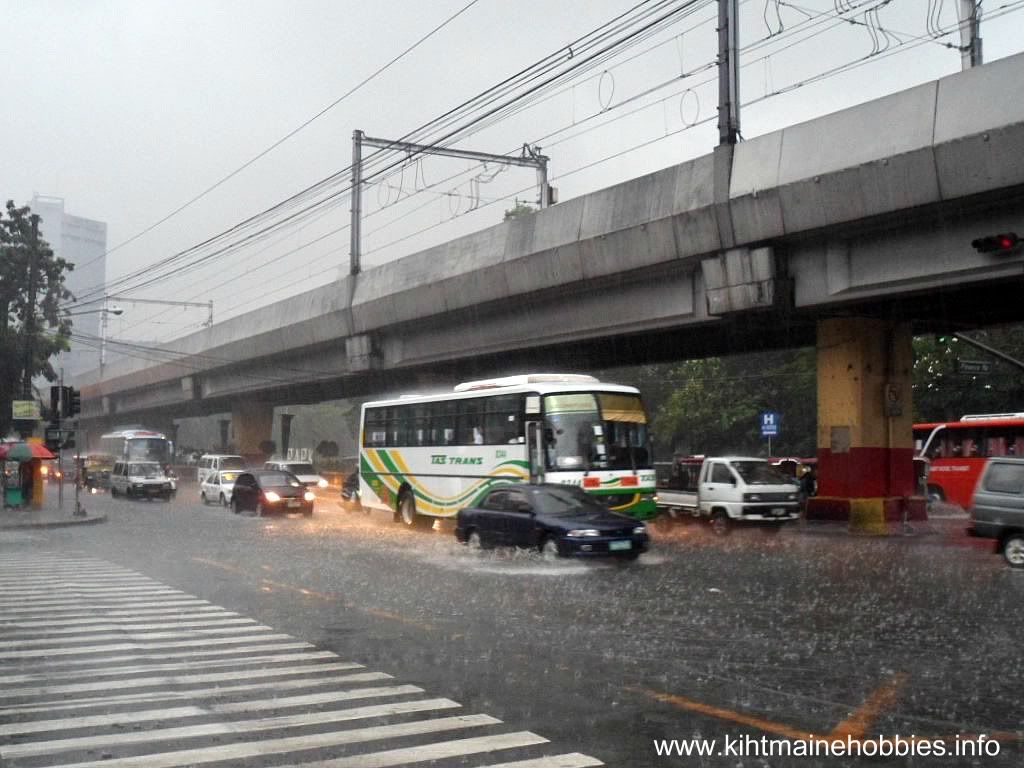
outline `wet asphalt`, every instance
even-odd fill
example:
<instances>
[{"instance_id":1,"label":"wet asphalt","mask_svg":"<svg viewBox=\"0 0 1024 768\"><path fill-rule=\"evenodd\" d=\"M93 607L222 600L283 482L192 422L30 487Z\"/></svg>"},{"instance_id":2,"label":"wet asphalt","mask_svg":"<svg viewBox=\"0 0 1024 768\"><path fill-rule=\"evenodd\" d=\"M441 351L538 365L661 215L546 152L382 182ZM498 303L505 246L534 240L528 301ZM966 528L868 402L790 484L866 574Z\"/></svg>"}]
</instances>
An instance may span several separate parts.
<instances>
[{"instance_id":1,"label":"wet asphalt","mask_svg":"<svg viewBox=\"0 0 1024 768\"><path fill-rule=\"evenodd\" d=\"M487 713L514 728L543 734L560 753L580 752L613 766L830 766L876 764L837 757L753 757L721 752L727 738L798 738L807 734L860 741L873 738L964 739L984 735L999 744L999 754L972 759L935 756L883 761L909 765L1021 765L1024 698L1020 683L1024 664L1024 572L1011 571L986 543L960 536L879 539L806 533L797 526L775 535L744 529L722 539L692 521L654 532L654 548L634 563L545 562L535 553L518 551L471 552L456 542L447 525L431 531L406 530L383 515L348 510L333 502L321 504L315 515L256 518L201 504L186 485L171 504L91 497L89 509L107 513L107 523L79 528L0 533L0 555L92 557L132 570L340 656L462 704L465 711ZM686 758L658 756L656 739L715 739L719 754ZM485 762L440 761L438 765L490 765L503 760ZM284 758L267 758L244 765L279 765ZM52 764L30 759L13 765Z\"/></svg>"}]
</instances>

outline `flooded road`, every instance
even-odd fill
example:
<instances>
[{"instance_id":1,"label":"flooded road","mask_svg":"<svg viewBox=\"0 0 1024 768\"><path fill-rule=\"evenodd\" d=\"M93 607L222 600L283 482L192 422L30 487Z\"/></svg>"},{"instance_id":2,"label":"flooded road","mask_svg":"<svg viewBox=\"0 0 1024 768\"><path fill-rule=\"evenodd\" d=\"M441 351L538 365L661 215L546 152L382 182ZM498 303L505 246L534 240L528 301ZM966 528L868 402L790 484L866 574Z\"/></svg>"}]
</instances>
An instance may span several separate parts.
<instances>
[{"instance_id":1,"label":"flooded road","mask_svg":"<svg viewBox=\"0 0 1024 768\"><path fill-rule=\"evenodd\" d=\"M440 757L436 765L621 765L854 765L858 761L836 756L790 757L738 755L728 739L816 739L854 743L938 740L949 745L983 736L999 751L978 758L918 756L911 765L1018 765L1022 714L1019 690L1022 578L977 542L964 538L870 539L786 529L776 536L750 529L719 539L697 523L654 532L654 548L634 563L546 561L537 553L513 550L474 552L456 542L447 523L422 532L325 502L313 517L246 517L192 500L186 487L172 504L93 499L110 517L106 524L86 528L0 535L3 605L31 607L31 599L64 589L54 604L67 611L80 600L74 620L110 621L115 603L90 603L90 589L68 580L77 565L155 591L154 599L199 600L198 606L223 612L301 649L274 652L334 654L313 662L358 664L355 674L384 675L429 697L458 703L462 709L429 717L470 716L501 720L493 735L531 733L543 743ZM471 737L406 734L354 752L331 741L337 728L316 704L298 733L314 740L292 752L246 753L235 762L214 751L209 759L247 765L293 764ZM11 765L32 766L86 763L213 747L185 730L174 745L127 742L48 758L15 751ZM33 634L0 619L0 642L12 651L65 648L66 634ZM233 624L207 640L158 640L235 658L269 655L251 650L230 656ZM716 745L702 757L659 756L673 740ZM38 674L34 656L3 659L2 674ZM291 731L260 730L229 738L246 744L292 738ZM190 685L168 679L127 692L189 694ZM58 569L70 586L46 587L46 570ZM97 660L156 652L96 650ZM151 631L114 626L109 641ZM189 662L162 657L186 652L170 645L159 651L161 664ZM176 722L128 726L141 731L185 727ZM295 672L295 696L315 694ZM56 737L32 733L13 738L17 744ZM379 723L388 726L418 719L399 714ZM2 704L32 706L27 693ZM136 712L140 704L121 703L114 713ZM87 682L61 673L61 685ZM115 678L123 682L144 676L140 671ZM45 716L23 711L17 721Z\"/></svg>"}]
</instances>

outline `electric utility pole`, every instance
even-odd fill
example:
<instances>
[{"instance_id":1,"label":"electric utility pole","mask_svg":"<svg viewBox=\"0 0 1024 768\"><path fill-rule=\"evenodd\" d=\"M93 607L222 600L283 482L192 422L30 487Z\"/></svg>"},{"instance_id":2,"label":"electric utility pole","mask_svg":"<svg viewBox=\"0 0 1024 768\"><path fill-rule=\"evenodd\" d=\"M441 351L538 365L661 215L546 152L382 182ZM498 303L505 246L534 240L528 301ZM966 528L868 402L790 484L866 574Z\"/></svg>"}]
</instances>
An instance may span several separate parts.
<instances>
[{"instance_id":1,"label":"electric utility pole","mask_svg":"<svg viewBox=\"0 0 1024 768\"><path fill-rule=\"evenodd\" d=\"M718 28L719 40L718 70L719 74L719 98L718 121L720 144L733 145L737 143L740 133L740 124L738 40L738 0L718 0L719 12Z\"/></svg>"},{"instance_id":2,"label":"electric utility pole","mask_svg":"<svg viewBox=\"0 0 1024 768\"><path fill-rule=\"evenodd\" d=\"M361 130L354 130L353 135L351 209L350 275L357 275L361 269L361 233L362 149L363 145L389 150L405 151L410 158L415 154L428 154L473 160L485 163L494 163L536 168L539 190L538 204L541 209L547 208L552 202L552 189L548 183L548 165L549 158L540 153L540 147L531 147L525 144L519 157L456 149L434 145L424 145L395 140L367 137Z\"/></svg>"},{"instance_id":3,"label":"electric utility pole","mask_svg":"<svg viewBox=\"0 0 1024 768\"><path fill-rule=\"evenodd\" d=\"M959 11L961 47L962 69L966 70L983 64L982 47L982 41L980 35L980 22L981 12L979 0L959 0Z\"/></svg>"}]
</instances>

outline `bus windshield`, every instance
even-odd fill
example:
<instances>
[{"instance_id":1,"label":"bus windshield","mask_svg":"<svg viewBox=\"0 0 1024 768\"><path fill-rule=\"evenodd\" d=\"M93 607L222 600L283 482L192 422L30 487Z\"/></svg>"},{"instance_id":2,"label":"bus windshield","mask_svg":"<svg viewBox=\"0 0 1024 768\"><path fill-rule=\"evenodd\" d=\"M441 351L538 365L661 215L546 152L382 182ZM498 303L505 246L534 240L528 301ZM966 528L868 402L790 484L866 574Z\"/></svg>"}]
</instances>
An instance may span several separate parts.
<instances>
[{"instance_id":1,"label":"bus windshield","mask_svg":"<svg viewBox=\"0 0 1024 768\"><path fill-rule=\"evenodd\" d=\"M650 438L645 411L639 396L627 394L596 393L548 394L545 399L547 459L547 469L553 471L584 470L631 470L651 467Z\"/></svg>"},{"instance_id":2,"label":"bus windshield","mask_svg":"<svg viewBox=\"0 0 1024 768\"><path fill-rule=\"evenodd\" d=\"M126 456L128 460L168 462L168 444L165 438L133 438L126 440Z\"/></svg>"}]
</instances>

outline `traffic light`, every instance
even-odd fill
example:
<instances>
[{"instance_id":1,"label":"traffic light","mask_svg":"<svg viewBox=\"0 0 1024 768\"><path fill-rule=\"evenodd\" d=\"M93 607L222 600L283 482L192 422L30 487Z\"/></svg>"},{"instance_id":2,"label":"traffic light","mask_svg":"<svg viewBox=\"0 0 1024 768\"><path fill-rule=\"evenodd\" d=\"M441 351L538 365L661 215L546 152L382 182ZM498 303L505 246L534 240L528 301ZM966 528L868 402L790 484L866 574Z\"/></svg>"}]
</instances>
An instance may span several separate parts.
<instances>
[{"instance_id":1,"label":"traffic light","mask_svg":"<svg viewBox=\"0 0 1024 768\"><path fill-rule=\"evenodd\" d=\"M59 452L62 447L62 433L60 429L55 427L47 427L44 432L44 443L47 449L54 453Z\"/></svg>"},{"instance_id":2,"label":"traffic light","mask_svg":"<svg viewBox=\"0 0 1024 768\"><path fill-rule=\"evenodd\" d=\"M81 395L80 391L68 386L65 395L65 416L72 417L81 413Z\"/></svg>"},{"instance_id":3,"label":"traffic light","mask_svg":"<svg viewBox=\"0 0 1024 768\"><path fill-rule=\"evenodd\" d=\"M69 415L73 417L81 413L81 395L80 391L73 388L69 388L70 403L69 410Z\"/></svg>"},{"instance_id":4,"label":"traffic light","mask_svg":"<svg viewBox=\"0 0 1024 768\"><path fill-rule=\"evenodd\" d=\"M972 245L979 253L1008 253L1017 248L1021 241L1017 234L1012 232L982 237L973 240Z\"/></svg>"},{"instance_id":5,"label":"traffic light","mask_svg":"<svg viewBox=\"0 0 1024 768\"><path fill-rule=\"evenodd\" d=\"M57 420L63 415L61 411L61 391L62 387L57 385L50 386L50 399L49 420Z\"/></svg>"}]
</instances>

